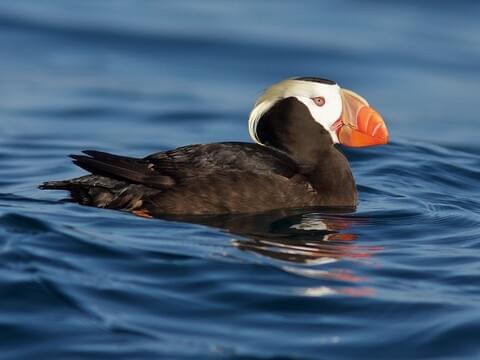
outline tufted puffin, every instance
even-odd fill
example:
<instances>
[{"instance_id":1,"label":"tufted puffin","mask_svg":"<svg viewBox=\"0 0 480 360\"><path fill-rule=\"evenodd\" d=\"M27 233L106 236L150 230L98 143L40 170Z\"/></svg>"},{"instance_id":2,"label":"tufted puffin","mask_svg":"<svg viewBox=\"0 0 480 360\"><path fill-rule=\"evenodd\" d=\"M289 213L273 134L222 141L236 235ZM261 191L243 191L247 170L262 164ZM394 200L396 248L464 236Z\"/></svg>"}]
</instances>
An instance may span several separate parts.
<instances>
[{"instance_id":1,"label":"tufted puffin","mask_svg":"<svg viewBox=\"0 0 480 360\"><path fill-rule=\"evenodd\" d=\"M317 207L332 207L355 208L358 199L354 179L347 160L335 143L351 147L360 147L387 144L388 132L382 117L370 107L366 100L352 91L340 88L335 81L316 77L298 77L279 82L268 88L257 100L250 114L248 123L249 133L254 143L230 142L190 145L140 158L121 156L93 150L83 151L83 155L70 155L74 163L91 174L69 180L44 182L39 188L68 190L73 201L86 205L128 211L147 217L162 217L168 215L208 215L264 212L274 209Z\"/></svg>"}]
</instances>

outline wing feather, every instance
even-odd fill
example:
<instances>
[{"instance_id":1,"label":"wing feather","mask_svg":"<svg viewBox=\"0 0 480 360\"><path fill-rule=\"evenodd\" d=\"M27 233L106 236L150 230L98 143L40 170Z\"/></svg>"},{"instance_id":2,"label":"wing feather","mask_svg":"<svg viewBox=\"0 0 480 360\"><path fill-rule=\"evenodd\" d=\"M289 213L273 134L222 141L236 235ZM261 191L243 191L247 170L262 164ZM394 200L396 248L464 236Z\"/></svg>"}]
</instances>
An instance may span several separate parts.
<instances>
[{"instance_id":1,"label":"wing feather","mask_svg":"<svg viewBox=\"0 0 480 360\"><path fill-rule=\"evenodd\" d=\"M175 181L171 176L165 175L155 169L154 165L147 160L115 155L103 152L91 150L83 151L86 155L70 155L76 165L93 174L107 176L140 184L151 187L162 189L170 188L175 185Z\"/></svg>"}]
</instances>

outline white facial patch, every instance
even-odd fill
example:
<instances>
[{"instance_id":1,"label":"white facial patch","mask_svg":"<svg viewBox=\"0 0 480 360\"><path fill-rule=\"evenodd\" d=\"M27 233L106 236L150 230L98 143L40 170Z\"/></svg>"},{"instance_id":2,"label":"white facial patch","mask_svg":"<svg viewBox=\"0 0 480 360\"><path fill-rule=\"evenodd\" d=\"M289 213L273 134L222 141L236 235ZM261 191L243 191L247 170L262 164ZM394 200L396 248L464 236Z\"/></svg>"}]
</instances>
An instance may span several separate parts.
<instances>
[{"instance_id":1,"label":"white facial patch","mask_svg":"<svg viewBox=\"0 0 480 360\"><path fill-rule=\"evenodd\" d=\"M342 113L342 100L340 92L340 87L336 84L327 84L309 81L291 79L283 81L272 86L264 92L264 93L257 101L254 108L250 114L249 121L249 132L252 139L260 144L256 130L258 122L263 115L277 102L282 99L290 97L295 97L306 106L315 121L323 126L331 135L334 142L338 144L338 139L335 131L331 129L332 125L339 119ZM311 98L322 97L326 100L323 106L318 106Z\"/></svg>"},{"instance_id":2,"label":"white facial patch","mask_svg":"<svg viewBox=\"0 0 480 360\"><path fill-rule=\"evenodd\" d=\"M339 92L335 93L337 94L331 93L329 97L321 96L325 98L325 104L322 106L318 106L312 99L303 97L296 96L296 98L304 104L308 109L314 120L318 123L329 132L331 136L334 143L338 143L338 138L336 132L331 126L340 118L342 111L342 101Z\"/></svg>"}]
</instances>

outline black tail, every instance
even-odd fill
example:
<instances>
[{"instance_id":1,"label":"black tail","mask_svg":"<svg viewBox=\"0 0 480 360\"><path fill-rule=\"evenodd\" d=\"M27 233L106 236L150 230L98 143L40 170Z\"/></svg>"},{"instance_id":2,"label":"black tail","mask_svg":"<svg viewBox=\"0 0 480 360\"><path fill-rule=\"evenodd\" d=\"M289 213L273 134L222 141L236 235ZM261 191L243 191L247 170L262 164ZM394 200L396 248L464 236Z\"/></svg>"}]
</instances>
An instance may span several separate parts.
<instances>
[{"instance_id":1,"label":"black tail","mask_svg":"<svg viewBox=\"0 0 480 360\"><path fill-rule=\"evenodd\" d=\"M71 184L70 180L65 180L63 181L51 181L45 182L40 185L39 184L39 189L46 190L54 189L63 190L69 190L71 186Z\"/></svg>"},{"instance_id":2,"label":"black tail","mask_svg":"<svg viewBox=\"0 0 480 360\"><path fill-rule=\"evenodd\" d=\"M95 206L104 208L109 207L128 210L133 209L141 205L144 197L156 193L161 190L150 188L146 188L142 185L134 184L112 178L99 175L87 175L82 177L61 181L52 181L44 183L38 187L43 190L68 190L72 200L81 204Z\"/></svg>"},{"instance_id":3,"label":"black tail","mask_svg":"<svg viewBox=\"0 0 480 360\"><path fill-rule=\"evenodd\" d=\"M65 190L69 191L72 199L77 202L86 205L92 204L92 194L90 194L90 189L103 191L107 193L109 189L103 188L91 188L88 183L93 183L93 181L89 181L90 178L97 178L97 176L89 175L83 177L66 180L58 181L53 181L45 182L39 186L40 189L45 190Z\"/></svg>"}]
</instances>

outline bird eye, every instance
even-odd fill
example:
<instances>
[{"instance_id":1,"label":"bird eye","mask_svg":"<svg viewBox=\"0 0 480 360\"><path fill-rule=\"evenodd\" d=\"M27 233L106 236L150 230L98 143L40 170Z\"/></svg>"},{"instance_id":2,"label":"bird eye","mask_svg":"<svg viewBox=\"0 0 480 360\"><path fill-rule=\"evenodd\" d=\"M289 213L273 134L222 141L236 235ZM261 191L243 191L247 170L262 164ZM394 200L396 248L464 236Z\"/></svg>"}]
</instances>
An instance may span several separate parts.
<instances>
[{"instance_id":1,"label":"bird eye","mask_svg":"<svg viewBox=\"0 0 480 360\"><path fill-rule=\"evenodd\" d=\"M322 106L325 104L325 98L320 96L321 97L316 97L312 98L312 99L316 105L321 107Z\"/></svg>"}]
</instances>

